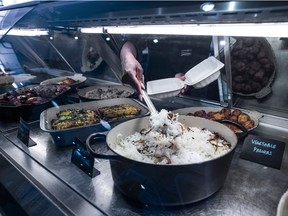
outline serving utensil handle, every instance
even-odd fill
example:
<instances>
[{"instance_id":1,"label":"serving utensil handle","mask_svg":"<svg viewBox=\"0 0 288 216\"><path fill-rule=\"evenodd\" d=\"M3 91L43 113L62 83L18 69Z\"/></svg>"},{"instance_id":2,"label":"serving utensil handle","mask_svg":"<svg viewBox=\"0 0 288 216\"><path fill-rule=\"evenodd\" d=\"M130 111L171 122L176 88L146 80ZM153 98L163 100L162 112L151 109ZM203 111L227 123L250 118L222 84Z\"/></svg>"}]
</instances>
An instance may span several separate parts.
<instances>
[{"instance_id":1,"label":"serving utensil handle","mask_svg":"<svg viewBox=\"0 0 288 216\"><path fill-rule=\"evenodd\" d=\"M151 113L156 113L157 111L154 105L151 100L146 91L142 89L142 92L143 98L149 109Z\"/></svg>"},{"instance_id":2,"label":"serving utensil handle","mask_svg":"<svg viewBox=\"0 0 288 216\"><path fill-rule=\"evenodd\" d=\"M240 133L235 133L238 139L242 138L247 136L249 131L242 125L236 122L229 120L225 119L223 120L219 120L216 122L225 123L231 124L241 129L243 131Z\"/></svg>"}]
</instances>

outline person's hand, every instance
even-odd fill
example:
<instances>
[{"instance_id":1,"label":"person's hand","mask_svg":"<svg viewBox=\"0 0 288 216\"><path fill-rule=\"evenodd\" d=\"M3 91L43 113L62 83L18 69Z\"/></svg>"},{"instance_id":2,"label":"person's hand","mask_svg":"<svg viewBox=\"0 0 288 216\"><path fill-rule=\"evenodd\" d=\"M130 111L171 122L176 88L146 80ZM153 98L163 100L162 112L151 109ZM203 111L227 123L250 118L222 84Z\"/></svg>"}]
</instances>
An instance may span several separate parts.
<instances>
[{"instance_id":1,"label":"person's hand","mask_svg":"<svg viewBox=\"0 0 288 216\"><path fill-rule=\"evenodd\" d=\"M124 72L122 79L123 82L129 84L136 89L140 96L142 87L143 89L145 88L144 84L144 80L143 69L141 65L135 58L133 55L129 55L128 57L127 55L124 61L122 61L122 68Z\"/></svg>"},{"instance_id":2,"label":"person's hand","mask_svg":"<svg viewBox=\"0 0 288 216\"><path fill-rule=\"evenodd\" d=\"M174 76L177 78L181 79L183 81L186 79L185 74L181 73L178 73ZM185 91L187 87L187 84L185 84L183 88L180 90L179 95L183 94Z\"/></svg>"},{"instance_id":3,"label":"person's hand","mask_svg":"<svg viewBox=\"0 0 288 216\"><path fill-rule=\"evenodd\" d=\"M137 60L135 57L136 55L136 51L134 45L130 42L126 42L123 46L121 50L120 57L121 59L122 69L124 72L124 76L123 74L122 79L123 83L125 83L129 84L134 88L137 90L140 99L142 98L142 94L141 89L145 89L144 80L143 69L141 65Z\"/></svg>"}]
</instances>

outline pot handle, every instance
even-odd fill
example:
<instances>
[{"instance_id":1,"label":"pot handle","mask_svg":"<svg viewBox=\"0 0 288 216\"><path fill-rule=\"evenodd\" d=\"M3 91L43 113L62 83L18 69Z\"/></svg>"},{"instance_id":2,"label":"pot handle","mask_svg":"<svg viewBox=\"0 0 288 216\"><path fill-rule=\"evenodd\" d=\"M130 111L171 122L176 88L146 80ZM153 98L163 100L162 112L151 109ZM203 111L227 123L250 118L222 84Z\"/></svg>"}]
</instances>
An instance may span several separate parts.
<instances>
[{"instance_id":1,"label":"pot handle","mask_svg":"<svg viewBox=\"0 0 288 216\"><path fill-rule=\"evenodd\" d=\"M216 122L222 123L226 123L231 124L241 129L243 131L240 133L235 133L238 139L242 138L247 136L249 131L242 125L236 122L229 120L225 119L223 120L219 120Z\"/></svg>"},{"instance_id":2,"label":"pot handle","mask_svg":"<svg viewBox=\"0 0 288 216\"><path fill-rule=\"evenodd\" d=\"M109 154L105 154L105 152L103 148L103 145L99 144L100 145L101 145L98 149L97 148L98 152L94 150L91 146L91 142L92 140L95 141L106 138L106 134L100 133L92 133L86 140L86 146L88 151L93 157L103 159L115 160L119 160L121 158L114 154L115 153ZM108 146L105 140L105 145L107 153L112 151L107 151L108 147Z\"/></svg>"},{"instance_id":3,"label":"pot handle","mask_svg":"<svg viewBox=\"0 0 288 216\"><path fill-rule=\"evenodd\" d=\"M257 93L256 93L255 97L258 99L261 99L265 97L271 93L272 91L272 89L268 86L264 88Z\"/></svg>"}]
</instances>

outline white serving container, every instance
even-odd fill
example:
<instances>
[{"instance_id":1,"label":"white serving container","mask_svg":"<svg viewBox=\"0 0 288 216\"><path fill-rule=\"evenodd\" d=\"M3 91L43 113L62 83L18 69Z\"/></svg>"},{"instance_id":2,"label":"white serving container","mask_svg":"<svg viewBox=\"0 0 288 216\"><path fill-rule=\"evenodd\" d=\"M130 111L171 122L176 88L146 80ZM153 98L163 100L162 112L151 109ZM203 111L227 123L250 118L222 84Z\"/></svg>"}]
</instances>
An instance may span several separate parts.
<instances>
[{"instance_id":1,"label":"white serving container","mask_svg":"<svg viewBox=\"0 0 288 216\"><path fill-rule=\"evenodd\" d=\"M288 214L288 189L282 196L278 204L277 209L277 214L275 215L280 216L287 216Z\"/></svg>"},{"instance_id":2,"label":"white serving container","mask_svg":"<svg viewBox=\"0 0 288 216\"><path fill-rule=\"evenodd\" d=\"M209 57L192 68L187 72L185 74L186 79L183 81L178 78L169 78L156 80L147 82L147 91L148 95L162 98L165 97L169 97L176 96L185 85L193 86L195 88L202 88L206 86L217 79L220 75L220 69L225 65L213 56Z\"/></svg>"},{"instance_id":3,"label":"white serving container","mask_svg":"<svg viewBox=\"0 0 288 216\"><path fill-rule=\"evenodd\" d=\"M50 133L53 141L57 146L68 146L73 144L75 137L77 137L81 140L85 140L89 135L96 132L102 132L108 130L100 124L102 123L98 123L91 125L89 125L58 130L53 129L51 123L52 119L56 119L58 114L61 110L72 109L88 109L98 111L99 108L109 106L124 104L132 105L137 107L141 110L140 114L134 117L129 118L121 119L114 121L109 122L112 127L123 122L131 119L145 116L150 114L149 109L143 104L136 99L128 98L116 98L112 99L94 101L72 104L62 105L58 107L52 107L45 110L40 114L40 123L39 123L41 130Z\"/></svg>"}]
</instances>

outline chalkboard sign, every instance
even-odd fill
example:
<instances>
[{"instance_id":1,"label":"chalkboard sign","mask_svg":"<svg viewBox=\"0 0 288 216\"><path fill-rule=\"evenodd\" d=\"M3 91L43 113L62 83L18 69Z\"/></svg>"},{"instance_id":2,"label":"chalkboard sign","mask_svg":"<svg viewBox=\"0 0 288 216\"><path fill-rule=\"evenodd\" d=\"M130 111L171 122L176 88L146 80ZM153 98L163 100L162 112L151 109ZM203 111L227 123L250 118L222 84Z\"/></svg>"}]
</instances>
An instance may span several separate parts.
<instances>
[{"instance_id":1,"label":"chalkboard sign","mask_svg":"<svg viewBox=\"0 0 288 216\"><path fill-rule=\"evenodd\" d=\"M19 139L28 147L31 147L37 145L30 137L30 128L27 122L25 121L20 117L20 121L19 121L17 137Z\"/></svg>"},{"instance_id":2,"label":"chalkboard sign","mask_svg":"<svg viewBox=\"0 0 288 216\"><path fill-rule=\"evenodd\" d=\"M76 137L74 140L75 145L72 152L71 161L73 163L78 167L84 172L92 178L100 174L100 172L96 169L94 167L94 157L91 155L89 153L86 148L86 146L80 139Z\"/></svg>"},{"instance_id":3,"label":"chalkboard sign","mask_svg":"<svg viewBox=\"0 0 288 216\"><path fill-rule=\"evenodd\" d=\"M280 169L284 152L285 147L285 143L280 141L266 138L253 135L249 135L249 136L245 138L243 145L242 151L240 155L240 159L241 158L261 164L267 166L278 169Z\"/></svg>"}]
</instances>

